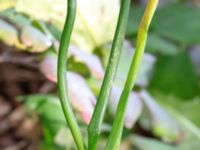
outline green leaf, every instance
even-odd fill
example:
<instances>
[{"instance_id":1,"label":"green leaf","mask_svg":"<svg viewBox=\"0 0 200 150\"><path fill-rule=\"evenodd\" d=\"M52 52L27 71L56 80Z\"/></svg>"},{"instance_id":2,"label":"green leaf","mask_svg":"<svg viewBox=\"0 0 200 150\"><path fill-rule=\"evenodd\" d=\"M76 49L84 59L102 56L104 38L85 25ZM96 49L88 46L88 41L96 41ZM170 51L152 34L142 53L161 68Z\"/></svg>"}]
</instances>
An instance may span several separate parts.
<instances>
[{"instance_id":1,"label":"green leaf","mask_svg":"<svg viewBox=\"0 0 200 150\"><path fill-rule=\"evenodd\" d=\"M166 95L162 94L157 91L153 91L153 94L156 99L169 113L175 117L180 124L184 131L184 138L178 146L180 149L181 150L191 150L189 149L195 150L199 150L200 144L200 120L199 116L200 114L199 110L200 106L200 98L198 97L194 99L189 99L191 100L184 101L181 99L172 95Z\"/></svg>"},{"instance_id":2,"label":"green leaf","mask_svg":"<svg viewBox=\"0 0 200 150\"><path fill-rule=\"evenodd\" d=\"M169 41L168 40L158 36L159 35L153 34L149 34L148 38L147 43L146 51L151 53L158 54L169 55L173 55L177 54L180 50L178 46L177 46L173 43Z\"/></svg>"},{"instance_id":3,"label":"green leaf","mask_svg":"<svg viewBox=\"0 0 200 150\"><path fill-rule=\"evenodd\" d=\"M39 150L67 150L63 147L60 147L54 144L50 143L43 142L40 146Z\"/></svg>"},{"instance_id":4,"label":"green leaf","mask_svg":"<svg viewBox=\"0 0 200 150\"><path fill-rule=\"evenodd\" d=\"M69 129L70 128L62 128L57 134L55 138L55 142L56 144L62 146L63 148L64 146L66 150L68 149L70 150L73 146L73 150L75 147L74 143L73 138Z\"/></svg>"},{"instance_id":5,"label":"green leaf","mask_svg":"<svg viewBox=\"0 0 200 150\"><path fill-rule=\"evenodd\" d=\"M1 12L0 13L0 17L5 18L7 19L18 27L22 27L26 25L29 25L31 22L31 20L27 17L22 14L16 13L15 9L11 8L13 9L9 9L5 11Z\"/></svg>"},{"instance_id":6,"label":"green leaf","mask_svg":"<svg viewBox=\"0 0 200 150\"><path fill-rule=\"evenodd\" d=\"M67 126L64 115L62 111L62 110L59 99L56 97L52 95L29 95L31 96L26 96L22 98L24 101L27 110L31 110L36 112L39 115L42 126L45 139L46 142L52 144L54 140L54 138L57 134L60 129Z\"/></svg>"},{"instance_id":7,"label":"green leaf","mask_svg":"<svg viewBox=\"0 0 200 150\"><path fill-rule=\"evenodd\" d=\"M29 95L31 96L26 96L23 98L25 103L25 106L30 109L34 110L42 117L44 117L44 119L53 121L58 122L64 123L65 125L65 119L63 114L62 111L59 99L58 98L58 97L51 95Z\"/></svg>"},{"instance_id":8,"label":"green leaf","mask_svg":"<svg viewBox=\"0 0 200 150\"><path fill-rule=\"evenodd\" d=\"M140 94L141 98L145 104L151 115L152 119L151 124L153 132L156 136L161 137L164 141L172 143L181 141L183 138L184 133L178 122L178 121L165 111L155 100L149 93L145 91L141 91Z\"/></svg>"},{"instance_id":9,"label":"green leaf","mask_svg":"<svg viewBox=\"0 0 200 150\"><path fill-rule=\"evenodd\" d=\"M168 94L163 94L158 91L152 91L153 94L156 99L160 103L165 106L165 105L170 106L171 106L171 110L173 108L175 108L177 112L181 113L182 115L183 116L192 122L196 126L200 128L200 116L199 118L200 112L198 111L200 107L200 97L196 97L193 99L188 99L185 101L175 96Z\"/></svg>"},{"instance_id":10,"label":"green leaf","mask_svg":"<svg viewBox=\"0 0 200 150\"><path fill-rule=\"evenodd\" d=\"M175 146L165 144L157 140L149 138L141 137L142 136L133 135L135 136L131 136L131 140L134 145L135 146L139 149L137 150L181 150Z\"/></svg>"},{"instance_id":11,"label":"green leaf","mask_svg":"<svg viewBox=\"0 0 200 150\"><path fill-rule=\"evenodd\" d=\"M156 33L160 35L168 38L174 41L184 45L192 45L192 44L200 42L200 20L199 22L200 14L200 9L197 7L193 5L189 5L183 4L177 3L179 4L167 5L159 10L156 15L152 26Z\"/></svg>"},{"instance_id":12,"label":"green leaf","mask_svg":"<svg viewBox=\"0 0 200 150\"><path fill-rule=\"evenodd\" d=\"M200 95L199 91L200 89L198 83L198 79L192 63L187 52L184 52L180 53L176 54L178 55L170 56L160 56L155 66L154 72L152 78L150 82L150 89L155 89L164 93L168 94L172 94L181 98L186 99L192 98L197 96Z\"/></svg>"},{"instance_id":13,"label":"green leaf","mask_svg":"<svg viewBox=\"0 0 200 150\"><path fill-rule=\"evenodd\" d=\"M172 98L171 101L172 102L169 102L172 107L173 105L175 109L176 108L177 111L181 112L182 116L183 114L185 118L187 118L198 127L200 128L200 119L199 117L200 113L197 112L199 112L200 104L200 98L196 98L192 100L189 100L185 102L183 102L180 100L176 100ZM199 136L200 138L200 135Z\"/></svg>"}]
</instances>

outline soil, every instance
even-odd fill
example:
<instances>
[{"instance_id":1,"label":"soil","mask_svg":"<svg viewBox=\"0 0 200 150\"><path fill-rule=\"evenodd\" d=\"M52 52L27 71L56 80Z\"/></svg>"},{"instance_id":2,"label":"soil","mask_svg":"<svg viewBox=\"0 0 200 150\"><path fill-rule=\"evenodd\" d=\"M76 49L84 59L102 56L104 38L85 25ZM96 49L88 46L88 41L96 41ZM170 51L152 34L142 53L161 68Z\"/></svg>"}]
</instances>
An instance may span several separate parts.
<instances>
[{"instance_id":1,"label":"soil","mask_svg":"<svg viewBox=\"0 0 200 150\"><path fill-rule=\"evenodd\" d=\"M46 80L39 70L39 55L20 51L0 43L0 150L37 150L37 149L42 137L42 130L40 126L39 120L36 115L32 114L30 115L23 106L21 102L17 101L17 97L22 95L26 95L40 93L48 93L56 90L56 85Z\"/></svg>"}]
</instances>

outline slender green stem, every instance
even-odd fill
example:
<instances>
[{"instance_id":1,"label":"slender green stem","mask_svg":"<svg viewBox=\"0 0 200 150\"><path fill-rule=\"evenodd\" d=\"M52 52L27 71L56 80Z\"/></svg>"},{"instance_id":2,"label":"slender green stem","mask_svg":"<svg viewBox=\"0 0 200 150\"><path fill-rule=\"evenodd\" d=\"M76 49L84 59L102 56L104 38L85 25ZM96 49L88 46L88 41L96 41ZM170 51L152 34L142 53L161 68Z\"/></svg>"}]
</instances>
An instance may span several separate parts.
<instances>
[{"instance_id":1,"label":"slender green stem","mask_svg":"<svg viewBox=\"0 0 200 150\"><path fill-rule=\"evenodd\" d=\"M122 0L121 3L121 7L120 11L116 30L113 43L112 46L109 60L102 85L95 109L93 115L93 116L88 129L88 136L89 134L88 144L89 150L96 150L96 147L98 139L100 134L100 130L103 120L106 108L111 90L114 80L118 64L122 49L124 37L128 19L130 3L130 0Z\"/></svg>"},{"instance_id":2,"label":"slender green stem","mask_svg":"<svg viewBox=\"0 0 200 150\"><path fill-rule=\"evenodd\" d=\"M117 26L115 33L114 39L111 50L110 56L105 75L100 92L97 102L97 104L94 111L93 116L88 129L88 136L89 134L88 144L89 150L95 150L98 138L99 138L101 125L102 124L105 112L109 97L110 93L114 80L118 64L122 49L126 28L128 17L130 4L130 0L122 0L121 5Z\"/></svg>"},{"instance_id":3,"label":"slender green stem","mask_svg":"<svg viewBox=\"0 0 200 150\"><path fill-rule=\"evenodd\" d=\"M134 86L135 82L138 72L143 56L147 38L147 34L151 21L156 9L158 2L158 0L149 0L141 22L138 31L138 35L137 39L135 55L134 55L127 79L119 102L116 115L111 132L106 146L106 150L115 150L119 149L119 148L121 137L123 130L124 121L126 106L127 106L128 98Z\"/></svg>"},{"instance_id":4,"label":"slender green stem","mask_svg":"<svg viewBox=\"0 0 200 150\"><path fill-rule=\"evenodd\" d=\"M60 45L59 49L58 60L58 70L57 74L58 78L58 86L61 103L64 114L69 127L71 131L73 137L79 150L85 150L84 142L83 141L80 130L77 123L70 104L67 92L67 83L66 76L67 72L66 68L67 64L67 56L68 48L72 31L73 29L76 12L76 0L68 0L67 16L66 19Z\"/></svg>"}]
</instances>

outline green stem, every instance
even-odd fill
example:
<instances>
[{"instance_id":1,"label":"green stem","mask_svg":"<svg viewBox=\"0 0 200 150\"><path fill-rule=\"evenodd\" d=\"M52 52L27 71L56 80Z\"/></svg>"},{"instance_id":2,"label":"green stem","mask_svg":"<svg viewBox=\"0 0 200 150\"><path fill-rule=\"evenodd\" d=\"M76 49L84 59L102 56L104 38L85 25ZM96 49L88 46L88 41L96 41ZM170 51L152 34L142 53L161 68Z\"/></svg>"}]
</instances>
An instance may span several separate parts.
<instances>
[{"instance_id":1,"label":"green stem","mask_svg":"<svg viewBox=\"0 0 200 150\"><path fill-rule=\"evenodd\" d=\"M106 108L111 90L114 80L118 64L122 49L128 19L130 3L130 0L122 0L121 3L121 7L120 11L116 30L113 43L112 46L109 60L102 85L95 109L90 124L88 128L88 144L89 150L96 150L96 147L98 139L100 134L100 130L103 120Z\"/></svg>"},{"instance_id":2,"label":"green stem","mask_svg":"<svg viewBox=\"0 0 200 150\"><path fill-rule=\"evenodd\" d=\"M83 141L79 127L72 110L69 100L67 92L67 80L66 78L67 72L66 68L67 64L67 56L68 48L74 24L76 12L76 0L68 0L67 16L66 19L62 35L59 49L58 60L58 70L57 74L58 78L58 86L61 103L64 114L69 127L71 131L73 137L79 150L85 150L84 142Z\"/></svg>"},{"instance_id":3,"label":"green stem","mask_svg":"<svg viewBox=\"0 0 200 150\"><path fill-rule=\"evenodd\" d=\"M151 21L156 9L158 2L158 0L149 0L141 22L138 31L138 35L137 39L135 55L134 56L132 62L127 79L125 85L125 86L122 92L118 106L116 115L111 132L106 146L106 150L115 150L119 149L121 137L123 130L124 121L126 106L127 106L128 98L134 86L138 72L140 65L142 61L143 56L145 47L146 46L147 34Z\"/></svg>"}]
</instances>

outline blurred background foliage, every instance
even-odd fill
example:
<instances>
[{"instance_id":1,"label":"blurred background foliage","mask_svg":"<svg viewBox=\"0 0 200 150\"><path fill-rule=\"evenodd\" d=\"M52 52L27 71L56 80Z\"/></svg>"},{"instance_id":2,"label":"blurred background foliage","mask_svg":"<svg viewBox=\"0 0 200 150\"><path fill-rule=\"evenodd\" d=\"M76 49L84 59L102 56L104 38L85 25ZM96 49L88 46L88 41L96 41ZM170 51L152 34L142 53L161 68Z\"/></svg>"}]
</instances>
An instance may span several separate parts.
<instances>
[{"instance_id":1,"label":"blurred background foliage","mask_svg":"<svg viewBox=\"0 0 200 150\"><path fill-rule=\"evenodd\" d=\"M59 42L65 18L67 5L65 0L0 0L0 119L0 149L5 150L9 149L18 150L34 150L38 149L45 150L66 150L74 149L74 143L64 118L59 101L56 85L57 57ZM159 6L150 29L145 54L135 87L130 95L125 120L125 130L120 150L126 150L194 150L199 150L200 146L200 36L200 0L160 0ZM69 61L67 78L68 82L68 93L73 107L75 111L84 137L88 136L86 130L94 109L103 78L116 25L120 4L120 0L78 0L78 6L76 19L68 56ZM134 51L139 23L147 0L136 0L132 3L124 45L114 85L112 90L99 145L99 149L103 149L107 136L110 131L119 98L123 88Z\"/></svg>"}]
</instances>

